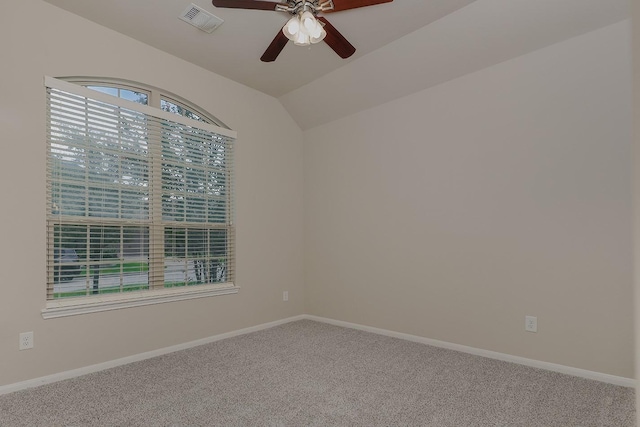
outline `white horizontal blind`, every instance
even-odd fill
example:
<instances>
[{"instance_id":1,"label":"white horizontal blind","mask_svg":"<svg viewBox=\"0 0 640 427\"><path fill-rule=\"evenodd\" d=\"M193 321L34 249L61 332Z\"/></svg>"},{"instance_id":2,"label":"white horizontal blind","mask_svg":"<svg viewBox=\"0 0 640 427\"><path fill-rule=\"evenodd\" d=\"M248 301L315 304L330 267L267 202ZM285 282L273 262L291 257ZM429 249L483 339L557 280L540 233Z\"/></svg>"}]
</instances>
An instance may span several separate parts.
<instances>
[{"instance_id":1,"label":"white horizontal blind","mask_svg":"<svg viewBox=\"0 0 640 427\"><path fill-rule=\"evenodd\" d=\"M99 93L59 80L47 78L47 133L48 167L47 203L48 207L47 299L213 283L233 283L235 267L235 231L233 221L233 132Z\"/></svg>"}]
</instances>

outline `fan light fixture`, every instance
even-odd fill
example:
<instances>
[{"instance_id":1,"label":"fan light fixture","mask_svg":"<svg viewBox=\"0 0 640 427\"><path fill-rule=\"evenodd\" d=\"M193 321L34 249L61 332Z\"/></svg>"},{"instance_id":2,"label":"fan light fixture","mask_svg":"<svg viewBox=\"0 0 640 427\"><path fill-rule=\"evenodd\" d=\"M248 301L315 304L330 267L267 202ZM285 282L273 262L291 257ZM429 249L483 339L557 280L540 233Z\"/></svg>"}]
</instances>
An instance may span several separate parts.
<instances>
[{"instance_id":1,"label":"fan light fixture","mask_svg":"<svg viewBox=\"0 0 640 427\"><path fill-rule=\"evenodd\" d=\"M323 27L323 25L310 11L306 10L307 11L301 11L292 17L283 28L284 35L295 44L299 46L307 46L321 42L325 38L327 34Z\"/></svg>"},{"instance_id":2,"label":"fan light fixture","mask_svg":"<svg viewBox=\"0 0 640 427\"><path fill-rule=\"evenodd\" d=\"M336 12L394 2L393 0L245 0L211 0L214 6L220 8L229 8L265 10L287 13L290 18L284 27L276 35L260 59L264 62L274 62L291 40L297 45L306 46L324 41L334 52L344 59L351 57L357 49L324 17L318 15L331 12Z\"/></svg>"}]
</instances>

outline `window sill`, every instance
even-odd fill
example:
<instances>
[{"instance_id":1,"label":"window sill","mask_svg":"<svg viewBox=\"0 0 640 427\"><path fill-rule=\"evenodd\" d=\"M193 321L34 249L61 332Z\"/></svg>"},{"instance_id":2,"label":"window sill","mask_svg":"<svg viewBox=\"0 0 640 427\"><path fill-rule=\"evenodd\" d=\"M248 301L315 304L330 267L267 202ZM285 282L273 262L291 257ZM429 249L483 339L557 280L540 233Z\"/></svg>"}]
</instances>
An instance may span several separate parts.
<instances>
[{"instance_id":1,"label":"window sill","mask_svg":"<svg viewBox=\"0 0 640 427\"><path fill-rule=\"evenodd\" d=\"M121 294L100 295L51 301L47 302L46 307L41 311L43 319L48 319L106 311L185 300L238 293L239 287L230 283L225 284L195 286L189 289L181 288L164 289L152 291L134 292L129 292Z\"/></svg>"}]
</instances>

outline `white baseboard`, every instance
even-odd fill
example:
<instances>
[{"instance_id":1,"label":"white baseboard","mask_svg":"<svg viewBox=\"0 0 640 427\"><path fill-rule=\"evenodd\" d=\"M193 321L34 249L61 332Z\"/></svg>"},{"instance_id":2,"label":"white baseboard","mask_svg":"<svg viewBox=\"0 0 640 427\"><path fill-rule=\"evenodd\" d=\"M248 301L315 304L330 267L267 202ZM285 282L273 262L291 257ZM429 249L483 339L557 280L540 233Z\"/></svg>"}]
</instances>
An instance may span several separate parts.
<instances>
[{"instance_id":1,"label":"white baseboard","mask_svg":"<svg viewBox=\"0 0 640 427\"><path fill-rule=\"evenodd\" d=\"M294 321L305 319L305 315L300 315L229 332L193 341L134 355L80 368L33 379L3 386L0 386L0 395L22 390L59 381L73 378L115 367L175 352L210 343L224 339L242 335L270 328Z\"/></svg>"},{"instance_id":2,"label":"white baseboard","mask_svg":"<svg viewBox=\"0 0 640 427\"><path fill-rule=\"evenodd\" d=\"M0 395L60 381L151 358L237 336L270 328L295 321L306 319L383 335L480 356L528 366L625 387L635 387L636 381L632 379L551 363L471 347L373 327L311 315L299 315L213 336L193 341L93 365L7 385L0 387Z\"/></svg>"},{"instance_id":3,"label":"white baseboard","mask_svg":"<svg viewBox=\"0 0 640 427\"><path fill-rule=\"evenodd\" d=\"M541 369L588 379L625 387L636 388L636 380L629 378L611 375L542 361L476 348L422 337L388 330L363 325L310 315L304 315L303 318L316 321L359 330L415 342L484 357L518 364Z\"/></svg>"}]
</instances>

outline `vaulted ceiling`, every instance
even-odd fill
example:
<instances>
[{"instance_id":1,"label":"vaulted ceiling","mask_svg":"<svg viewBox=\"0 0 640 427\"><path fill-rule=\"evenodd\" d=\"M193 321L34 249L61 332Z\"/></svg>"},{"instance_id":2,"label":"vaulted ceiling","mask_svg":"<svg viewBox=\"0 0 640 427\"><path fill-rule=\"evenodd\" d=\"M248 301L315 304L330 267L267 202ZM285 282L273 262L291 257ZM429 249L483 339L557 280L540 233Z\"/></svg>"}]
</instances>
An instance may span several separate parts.
<instances>
[{"instance_id":1,"label":"vaulted ceiling","mask_svg":"<svg viewBox=\"0 0 640 427\"><path fill-rule=\"evenodd\" d=\"M264 63L258 59L289 17L285 12L217 8L206 0L44 0L55 5L216 73L278 98L301 127L306 129L446 81L627 18L630 14L629 0L402 0L325 15L357 49L356 54L347 60L341 59L324 43L301 48L290 43L274 63ZM224 20L223 24L211 34L198 30L177 18L192 2Z\"/></svg>"}]
</instances>

